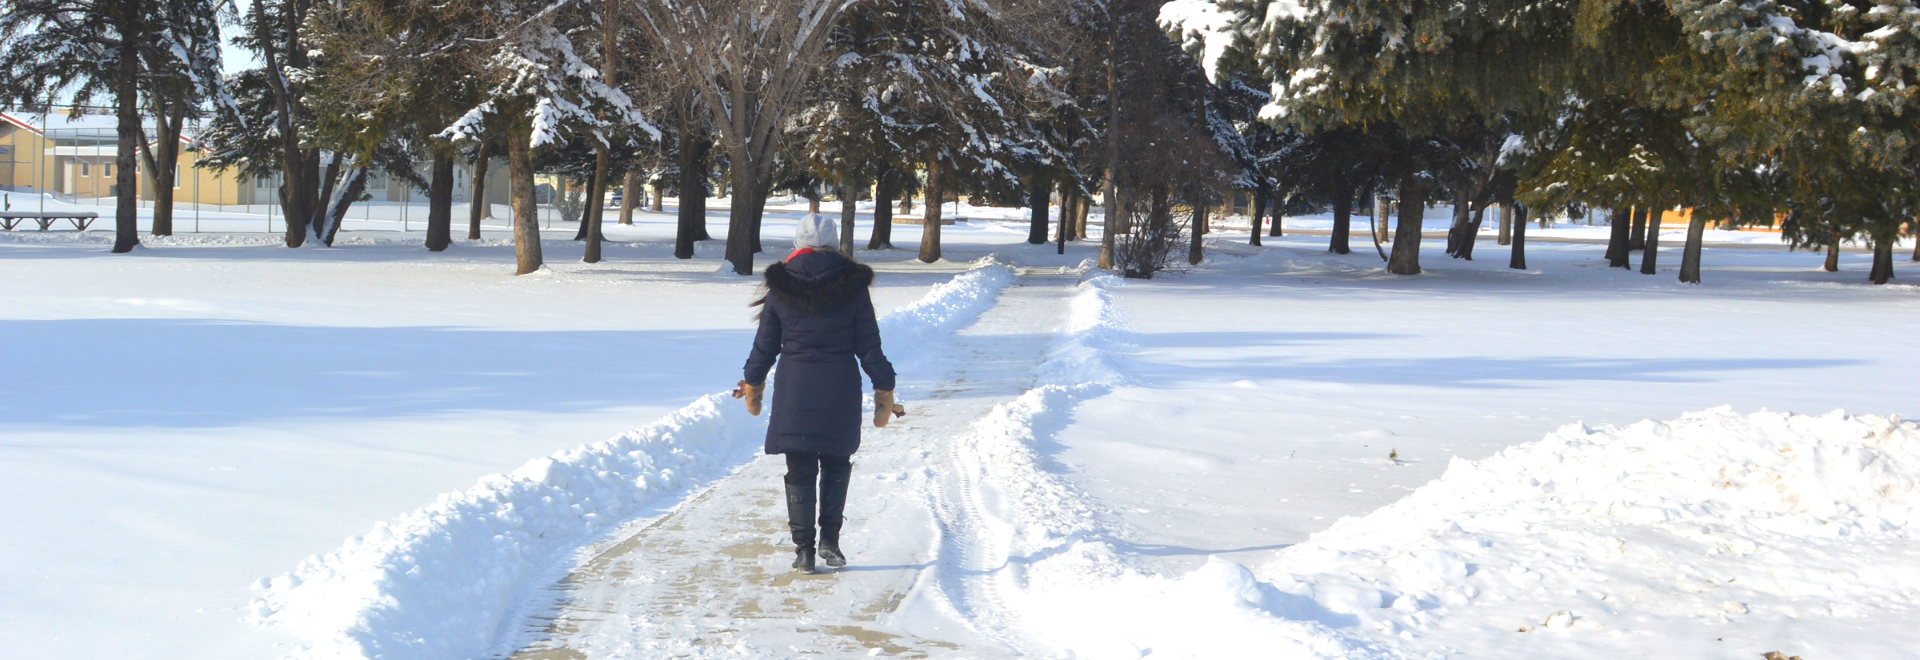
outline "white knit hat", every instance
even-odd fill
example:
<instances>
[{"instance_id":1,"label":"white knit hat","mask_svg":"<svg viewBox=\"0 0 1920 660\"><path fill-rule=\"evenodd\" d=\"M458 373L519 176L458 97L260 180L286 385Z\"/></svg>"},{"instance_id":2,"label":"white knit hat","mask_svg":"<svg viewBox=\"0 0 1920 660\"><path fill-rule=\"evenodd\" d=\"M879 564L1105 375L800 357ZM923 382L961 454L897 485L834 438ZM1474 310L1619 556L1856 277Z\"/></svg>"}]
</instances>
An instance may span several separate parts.
<instances>
[{"instance_id":1,"label":"white knit hat","mask_svg":"<svg viewBox=\"0 0 1920 660\"><path fill-rule=\"evenodd\" d=\"M794 248L821 248L832 249L837 248L839 240L836 222L830 216L814 213L809 213L799 220L794 239Z\"/></svg>"}]
</instances>

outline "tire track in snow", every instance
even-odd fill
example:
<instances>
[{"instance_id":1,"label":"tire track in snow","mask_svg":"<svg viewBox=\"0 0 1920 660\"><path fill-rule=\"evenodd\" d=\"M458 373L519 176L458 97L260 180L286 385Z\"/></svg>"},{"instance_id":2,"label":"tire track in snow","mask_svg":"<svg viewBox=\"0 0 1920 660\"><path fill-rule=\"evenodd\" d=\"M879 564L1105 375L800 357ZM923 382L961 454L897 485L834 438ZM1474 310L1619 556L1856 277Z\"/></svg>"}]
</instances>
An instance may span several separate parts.
<instances>
[{"instance_id":1,"label":"tire track in snow","mask_svg":"<svg viewBox=\"0 0 1920 660\"><path fill-rule=\"evenodd\" d=\"M1095 531L1096 511L1089 500L1042 467L1034 447L1043 426L1066 414L1081 400L1104 392L1121 378L1095 346L1112 324L1115 315L1099 285L1088 284L1066 305L1060 305L1069 289L1060 286L1053 294L1053 308L1070 307L1059 336L1046 340L1052 359L1036 364L1032 381L1055 383L1091 375L1101 382L1070 385L1041 384L996 407L928 454L933 464L923 489L936 518L936 557L923 583L936 593L926 594L975 630L1019 654L1044 651L1047 644L1031 630L1007 594L1019 594L1026 564L1060 549Z\"/></svg>"}]
</instances>

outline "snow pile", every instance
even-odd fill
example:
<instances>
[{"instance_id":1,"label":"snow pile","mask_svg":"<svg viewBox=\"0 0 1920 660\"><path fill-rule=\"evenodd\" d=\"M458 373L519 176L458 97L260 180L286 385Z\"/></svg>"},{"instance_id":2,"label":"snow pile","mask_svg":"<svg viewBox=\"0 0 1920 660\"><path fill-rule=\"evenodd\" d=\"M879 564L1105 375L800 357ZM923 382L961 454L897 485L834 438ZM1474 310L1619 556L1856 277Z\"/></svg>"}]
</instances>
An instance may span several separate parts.
<instances>
[{"instance_id":1,"label":"snow pile","mask_svg":"<svg viewBox=\"0 0 1920 660\"><path fill-rule=\"evenodd\" d=\"M1108 289L1124 286L1124 280L1114 275L1102 275L1083 281L1070 303L1069 315L1062 330L1063 338L1050 352L1048 361L1040 367L1041 382L1068 386L1086 384L1117 386L1127 382L1127 377L1112 355L1112 348L1129 342L1128 320L1122 308L1114 304Z\"/></svg>"},{"instance_id":2,"label":"snow pile","mask_svg":"<svg viewBox=\"0 0 1920 660\"><path fill-rule=\"evenodd\" d=\"M1312 621L1295 621L1272 616L1265 595L1274 592L1237 564L1217 561L1182 579L1158 578L1129 564L1110 539L1115 525L1089 497L1060 475L1040 447L1066 425L1076 405L1125 381L1109 350L1130 335L1124 315L1106 290L1123 282L1106 275L1081 283L1050 359L1039 368L1044 384L991 411L953 445L950 464L931 468L927 494L940 521L941 547L924 583L937 586L938 609L959 614L981 631L1015 648L1043 647L1067 657L1094 659L1271 657L1282 658L1398 658L1388 649ZM893 614L895 624L909 629L931 603L912 597Z\"/></svg>"},{"instance_id":3,"label":"snow pile","mask_svg":"<svg viewBox=\"0 0 1920 660\"><path fill-rule=\"evenodd\" d=\"M1920 492L1920 427L1894 419L1833 413L1819 417L1765 411L1743 416L1726 407L1684 415L1679 420L1595 429L1576 424L1476 463L1456 459L1441 478L1373 514L1341 521L1280 555L1267 569L1276 578L1261 596L1277 614L1400 637L1416 650L1461 652L1470 657L1529 657L1571 641L1628 655L1653 635L1673 657L1756 657L1772 649L1815 657L1891 657L1920 646L1920 635L1901 623L1920 613L1920 555L1914 547Z\"/></svg>"},{"instance_id":4,"label":"snow pile","mask_svg":"<svg viewBox=\"0 0 1920 660\"><path fill-rule=\"evenodd\" d=\"M263 592L253 605L254 622L285 630L311 645L307 655L317 658L425 658L480 657L498 652L491 641L505 637L502 627L516 623L520 603L564 573L572 552L665 498L680 494L749 459L764 436L765 421L751 417L725 394L709 395L653 424L606 441L536 460L507 475L490 475L465 492L443 494L435 504L376 526L364 536L349 538L339 550L307 559L292 573L255 584Z\"/></svg>"},{"instance_id":5,"label":"snow pile","mask_svg":"<svg viewBox=\"0 0 1920 660\"><path fill-rule=\"evenodd\" d=\"M375 526L368 534L348 539L339 550L307 559L291 573L253 585L262 594L250 605L253 623L288 631L307 646L298 656L317 658L381 658L386 660L481 657L507 654L524 619L543 603L540 592L567 573L577 551L638 516L657 511L753 458L765 437L765 418L754 418L726 394L710 394L648 426L605 441L535 460L509 474L487 476L467 491L444 494L432 505ZM925 297L879 320L887 342L919 347L938 342L985 310L1012 279L1008 267L984 260L976 268L932 289Z\"/></svg>"},{"instance_id":6,"label":"snow pile","mask_svg":"<svg viewBox=\"0 0 1920 660\"><path fill-rule=\"evenodd\" d=\"M1014 280L1012 269L988 256L974 263L971 269L934 288L920 300L891 312L878 323L884 345L889 349L889 358L897 365L918 364L934 353L923 349L928 345L940 342L955 331L969 324L996 301L1000 292Z\"/></svg>"}]
</instances>

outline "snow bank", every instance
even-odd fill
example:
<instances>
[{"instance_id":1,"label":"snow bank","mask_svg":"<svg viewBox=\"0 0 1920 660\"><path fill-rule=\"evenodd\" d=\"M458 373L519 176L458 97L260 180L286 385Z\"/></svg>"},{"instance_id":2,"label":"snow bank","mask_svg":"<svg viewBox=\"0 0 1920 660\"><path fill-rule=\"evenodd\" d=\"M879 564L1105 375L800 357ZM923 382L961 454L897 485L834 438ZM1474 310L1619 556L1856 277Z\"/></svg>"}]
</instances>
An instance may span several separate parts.
<instances>
[{"instance_id":1,"label":"snow bank","mask_svg":"<svg viewBox=\"0 0 1920 660\"><path fill-rule=\"evenodd\" d=\"M254 622L285 630L311 646L304 655L317 658L431 658L482 657L497 652L492 640L504 638L502 626L517 623L521 602L563 574L573 551L670 496L681 494L750 458L764 434L764 420L751 417L725 394L709 395L653 424L606 441L535 460L509 474L487 476L468 491L444 494L433 505L377 525L368 534L348 539L339 550L307 559L292 573L255 584L262 594L252 605Z\"/></svg>"},{"instance_id":2,"label":"snow bank","mask_svg":"<svg viewBox=\"0 0 1920 660\"><path fill-rule=\"evenodd\" d=\"M1103 275L1079 284L1060 338L1039 371L1044 384L994 409L954 442L951 465L939 468L927 490L943 530L941 547L927 583L936 586L938 603L913 596L895 612L893 620L908 629L929 605L961 616L983 632L1016 648L1043 647L1063 657L1090 658L1393 658L1397 655L1313 621L1293 621L1268 615L1262 586L1243 566L1220 561L1180 580L1158 577L1134 567L1115 546L1112 518L1058 473L1040 447L1063 426L1079 401L1104 393L1127 380L1110 351L1129 337L1125 314L1114 304L1108 288L1124 285L1118 278Z\"/></svg>"},{"instance_id":3,"label":"snow bank","mask_svg":"<svg viewBox=\"0 0 1920 660\"><path fill-rule=\"evenodd\" d=\"M879 321L882 340L889 353L889 357L897 366L919 364L936 352L925 350L928 345L941 342L955 331L969 324L996 301L1000 292L1014 280L1014 274L1011 268L988 256L975 262L971 269L934 288L920 300L895 310Z\"/></svg>"},{"instance_id":4,"label":"snow bank","mask_svg":"<svg viewBox=\"0 0 1920 660\"><path fill-rule=\"evenodd\" d=\"M1042 648L1067 657L1508 658L1633 658L1660 647L1664 657L1751 658L1772 650L1807 657L1902 657L1920 646L1920 632L1907 623L1920 614L1920 513L1920 426L1885 418L1711 410L1614 429L1572 425L1479 462L1455 460L1442 477L1368 516L1345 519L1278 555L1258 572L1219 557L1177 578L1155 574L1151 549L1134 546L1118 520L1062 476L1045 449L1079 403L1123 380L1111 348L1126 339L1124 320L1098 279L1083 285L1039 387L996 409L955 443L951 485L932 488L946 540L932 576L942 607L1016 648Z\"/></svg>"},{"instance_id":5,"label":"snow bank","mask_svg":"<svg viewBox=\"0 0 1920 660\"><path fill-rule=\"evenodd\" d=\"M1100 275L1082 282L1070 303L1068 318L1062 328L1063 337L1049 353L1049 359L1040 368L1041 382L1066 386L1089 384L1109 387L1125 384L1129 379L1112 354L1112 348L1128 343L1131 332L1128 328L1129 319L1123 309L1114 303L1109 289L1124 286L1124 280L1114 275Z\"/></svg>"},{"instance_id":6,"label":"snow bank","mask_svg":"<svg viewBox=\"0 0 1920 660\"><path fill-rule=\"evenodd\" d=\"M337 551L307 558L292 573L254 584L260 595L251 605L252 622L291 633L306 646L295 657L328 658L435 659L497 656L510 652L522 622L539 606L541 592L568 572L578 550L638 516L658 511L754 457L764 438L766 418L753 418L726 394L710 394L648 426L605 441L535 460L509 474L487 476L467 491L444 494L432 505L375 526L368 534L348 539ZM919 348L940 341L990 306L1013 277L1008 267L984 259L975 268L933 289L925 297L880 319L884 341Z\"/></svg>"},{"instance_id":7,"label":"snow bank","mask_svg":"<svg viewBox=\"0 0 1920 660\"><path fill-rule=\"evenodd\" d=\"M1893 419L1832 413L1820 417L1766 411L1743 415L1724 407L1685 415L1678 420L1594 429L1576 424L1476 463L1455 459L1441 478L1373 514L1343 520L1282 554L1266 569L1275 577L1265 599L1294 603L1278 612L1402 638L1411 647L1460 650L1473 657L1525 657L1570 635L1593 647L1653 634L1676 657L1755 657L1772 649L1817 657L1893 657L1887 651L1920 647L1910 622L1920 590L1920 556L1913 551L1920 500L1920 427ZM1777 649L1762 641L1776 635L1797 646Z\"/></svg>"}]
</instances>

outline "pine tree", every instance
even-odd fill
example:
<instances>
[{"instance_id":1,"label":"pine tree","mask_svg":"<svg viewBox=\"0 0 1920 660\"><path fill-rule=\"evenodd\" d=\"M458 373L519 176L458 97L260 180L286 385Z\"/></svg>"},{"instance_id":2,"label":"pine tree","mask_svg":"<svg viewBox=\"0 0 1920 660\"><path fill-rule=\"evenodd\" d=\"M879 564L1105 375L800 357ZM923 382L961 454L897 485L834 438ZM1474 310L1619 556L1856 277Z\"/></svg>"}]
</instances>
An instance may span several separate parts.
<instances>
[{"instance_id":1,"label":"pine tree","mask_svg":"<svg viewBox=\"0 0 1920 660\"><path fill-rule=\"evenodd\" d=\"M454 166L462 145L435 135L479 101L477 61L467 55L463 40L475 37L484 14L472 3L356 2L319 5L305 30L314 50L324 55L314 62L309 95L323 140L368 161L380 145L390 141L404 151L424 151L431 161L424 181L429 205L425 245L431 251L443 251L451 244L452 202ZM418 186L421 178L410 168L387 167L390 174ZM477 216L470 218L469 237L477 233ZM484 185L475 187L476 196L483 194Z\"/></svg>"},{"instance_id":2,"label":"pine tree","mask_svg":"<svg viewBox=\"0 0 1920 660\"><path fill-rule=\"evenodd\" d=\"M177 157L167 157L163 172L155 154L147 148L141 115L143 95L150 111L164 111L159 131L161 155L176 154L185 119L196 114L201 102L218 96L219 36L214 4L205 0L11 0L0 13L0 100L20 104L51 104L58 92L71 91L70 103L77 111L99 96L111 97L117 122L115 253L130 252L137 243L138 186L136 161L143 153L149 162L148 172L169 182ZM171 234L171 186L155 186L164 191L156 210L156 231L162 235Z\"/></svg>"},{"instance_id":3,"label":"pine tree","mask_svg":"<svg viewBox=\"0 0 1920 660\"><path fill-rule=\"evenodd\" d=\"M1689 127L1712 143L1736 175L1727 188L1744 194L1746 205L1704 219L1697 208L1688 243L1708 218L1771 223L1771 207L1788 209L1784 232L1798 246L1821 246L1860 236L1875 247L1870 280L1879 285L1893 278L1891 250L1901 227L1919 212L1920 121L1909 107L1920 83L1920 45L1911 35L1911 16L1920 15L1920 5L1904 0L1876 4L1868 11L1844 4L1756 1L1732 10L1716 3L1688 0L1671 5L1690 46L1712 58L1713 65L1690 72L1714 91L1709 103L1696 103Z\"/></svg>"},{"instance_id":4,"label":"pine tree","mask_svg":"<svg viewBox=\"0 0 1920 660\"><path fill-rule=\"evenodd\" d=\"M1388 269L1396 274L1417 274L1422 210L1430 193L1442 190L1461 164L1471 160L1454 141L1463 131L1507 115L1539 116L1558 103L1566 82L1576 75L1556 53L1570 46L1576 3L1506 0L1478 3L1465 12L1457 5L1376 0L1328 0L1271 6L1201 0L1178 0L1162 12L1201 45L1213 68L1251 57L1263 78L1275 81L1274 98L1261 117L1277 124L1294 123L1311 133L1343 126L1362 126L1387 139L1386 177L1396 190L1401 216Z\"/></svg>"},{"instance_id":5,"label":"pine tree","mask_svg":"<svg viewBox=\"0 0 1920 660\"><path fill-rule=\"evenodd\" d=\"M471 141L495 130L504 134L507 147L518 275L537 271L543 263L533 180L536 150L559 149L566 144L603 146L611 143L614 135L635 130L656 139L660 134L626 93L606 83L597 68L579 55L563 28L594 23L594 16L585 8L573 7L574 12L558 11L563 7L528 1L480 5L488 13L476 21L491 37L473 40L488 46L467 55L483 59L475 85L483 89L479 102L437 136L444 139ZM591 37L603 37L599 30L589 30Z\"/></svg>"}]
</instances>

